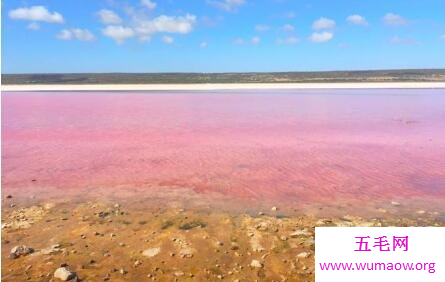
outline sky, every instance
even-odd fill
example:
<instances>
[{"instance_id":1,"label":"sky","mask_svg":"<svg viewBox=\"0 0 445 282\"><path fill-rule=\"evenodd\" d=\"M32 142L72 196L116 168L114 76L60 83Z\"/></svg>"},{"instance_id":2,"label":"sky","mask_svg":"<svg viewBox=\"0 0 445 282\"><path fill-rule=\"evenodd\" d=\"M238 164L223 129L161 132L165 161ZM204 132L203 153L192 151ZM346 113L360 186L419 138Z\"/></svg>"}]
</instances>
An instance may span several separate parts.
<instances>
[{"instance_id":1,"label":"sky","mask_svg":"<svg viewBox=\"0 0 445 282\"><path fill-rule=\"evenodd\" d=\"M2 73L126 72L250 72L347 70L415 68L445 68L445 0L222 0L75 0L4 0L2 4Z\"/></svg>"}]
</instances>

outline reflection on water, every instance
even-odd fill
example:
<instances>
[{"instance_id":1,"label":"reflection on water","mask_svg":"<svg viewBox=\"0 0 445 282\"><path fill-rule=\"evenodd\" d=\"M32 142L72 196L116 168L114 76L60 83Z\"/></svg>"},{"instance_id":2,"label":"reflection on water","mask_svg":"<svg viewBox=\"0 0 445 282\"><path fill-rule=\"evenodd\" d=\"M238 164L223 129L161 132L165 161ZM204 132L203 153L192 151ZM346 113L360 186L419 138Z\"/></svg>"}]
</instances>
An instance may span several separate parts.
<instances>
[{"instance_id":1,"label":"reflection on water","mask_svg":"<svg viewBox=\"0 0 445 282\"><path fill-rule=\"evenodd\" d=\"M17 192L40 188L73 193L101 187L111 191L130 186L141 190L175 186L193 189L197 193L218 194L236 198L312 203L321 203L339 199L351 199L369 201L382 199L431 197L445 200L445 90L313 90L275 91L156 93L89 93L85 92L71 93L3 93L2 116L2 133L3 189Z\"/></svg>"}]
</instances>

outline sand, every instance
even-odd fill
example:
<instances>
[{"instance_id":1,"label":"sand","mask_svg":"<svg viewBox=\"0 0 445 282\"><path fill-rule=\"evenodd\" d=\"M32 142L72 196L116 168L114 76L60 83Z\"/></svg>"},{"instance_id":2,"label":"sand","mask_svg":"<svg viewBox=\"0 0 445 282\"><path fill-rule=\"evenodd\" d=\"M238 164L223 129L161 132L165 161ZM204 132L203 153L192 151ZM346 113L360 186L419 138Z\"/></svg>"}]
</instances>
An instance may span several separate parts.
<instances>
[{"instance_id":1,"label":"sand","mask_svg":"<svg viewBox=\"0 0 445 282\"><path fill-rule=\"evenodd\" d=\"M168 90L172 91L181 90L217 90L266 89L394 89L401 88L410 89L433 88L445 88L445 82L383 82L376 83L258 83L210 84L116 84L98 85L94 84L88 85L77 85L73 84L67 85L2 85L2 91L108 91L112 90L119 91L147 91Z\"/></svg>"}]
</instances>

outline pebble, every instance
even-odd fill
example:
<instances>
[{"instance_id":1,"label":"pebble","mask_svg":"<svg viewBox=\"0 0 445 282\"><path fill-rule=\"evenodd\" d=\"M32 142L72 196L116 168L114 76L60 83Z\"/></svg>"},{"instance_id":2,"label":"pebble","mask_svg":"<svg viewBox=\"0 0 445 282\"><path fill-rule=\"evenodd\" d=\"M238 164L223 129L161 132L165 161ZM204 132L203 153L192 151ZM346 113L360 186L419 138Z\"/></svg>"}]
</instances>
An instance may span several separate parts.
<instances>
[{"instance_id":1,"label":"pebble","mask_svg":"<svg viewBox=\"0 0 445 282\"><path fill-rule=\"evenodd\" d=\"M423 210L420 210L415 213L419 214L423 214L427 213Z\"/></svg>"},{"instance_id":2,"label":"pebble","mask_svg":"<svg viewBox=\"0 0 445 282\"><path fill-rule=\"evenodd\" d=\"M297 230L291 233L290 236L292 238L296 238L300 236L309 236L311 235L310 232L309 232L305 229L300 229L302 230Z\"/></svg>"},{"instance_id":3,"label":"pebble","mask_svg":"<svg viewBox=\"0 0 445 282\"><path fill-rule=\"evenodd\" d=\"M260 261L256 260L252 260L250 264L251 267L260 268L264 267L263 266L263 265Z\"/></svg>"},{"instance_id":4,"label":"pebble","mask_svg":"<svg viewBox=\"0 0 445 282\"><path fill-rule=\"evenodd\" d=\"M298 254L297 257L300 258L308 258L310 255L310 253L306 252L302 252Z\"/></svg>"},{"instance_id":5,"label":"pebble","mask_svg":"<svg viewBox=\"0 0 445 282\"><path fill-rule=\"evenodd\" d=\"M161 248L159 247L154 247L156 248L151 248L144 250L142 254L147 257L153 257L159 254L161 250Z\"/></svg>"},{"instance_id":6,"label":"pebble","mask_svg":"<svg viewBox=\"0 0 445 282\"><path fill-rule=\"evenodd\" d=\"M274 206L274 207L271 208L272 211L277 211L278 209L278 208Z\"/></svg>"},{"instance_id":7,"label":"pebble","mask_svg":"<svg viewBox=\"0 0 445 282\"><path fill-rule=\"evenodd\" d=\"M26 246L24 245L18 245L20 246L16 246L11 249L9 257L12 259L15 259L21 256L24 256L30 254L34 252L34 249Z\"/></svg>"},{"instance_id":8,"label":"pebble","mask_svg":"<svg viewBox=\"0 0 445 282\"><path fill-rule=\"evenodd\" d=\"M397 201L393 201L392 200L391 205L396 206L400 206L400 203L396 202Z\"/></svg>"},{"instance_id":9,"label":"pebble","mask_svg":"<svg viewBox=\"0 0 445 282\"><path fill-rule=\"evenodd\" d=\"M64 267L59 267L54 273L54 277L59 279L63 281L67 281L75 279L77 277L76 273L69 270L68 268Z\"/></svg>"}]
</instances>

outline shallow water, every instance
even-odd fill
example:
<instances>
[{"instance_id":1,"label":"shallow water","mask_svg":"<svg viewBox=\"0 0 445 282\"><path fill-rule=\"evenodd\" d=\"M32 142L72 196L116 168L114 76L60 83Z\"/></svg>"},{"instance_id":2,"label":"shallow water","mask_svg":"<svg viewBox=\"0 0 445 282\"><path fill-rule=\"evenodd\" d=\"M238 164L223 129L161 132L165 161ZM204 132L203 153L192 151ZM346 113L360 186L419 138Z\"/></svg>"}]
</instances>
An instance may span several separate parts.
<instances>
[{"instance_id":1,"label":"shallow water","mask_svg":"<svg viewBox=\"0 0 445 282\"><path fill-rule=\"evenodd\" d=\"M158 194L169 193L169 188L186 188L197 195L216 196L220 195L227 198L290 203L318 204L352 200L362 202L372 202L409 199L426 204L432 199L439 203L445 203L445 90L314 90L202 92L62 92L2 93L2 183L4 191L23 195L42 190L53 195L85 195L95 190L111 194L119 193L120 189L131 187L136 194L155 189Z\"/></svg>"}]
</instances>

